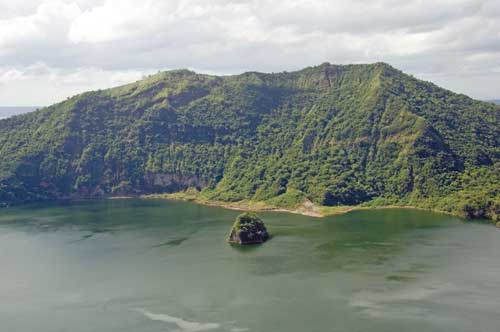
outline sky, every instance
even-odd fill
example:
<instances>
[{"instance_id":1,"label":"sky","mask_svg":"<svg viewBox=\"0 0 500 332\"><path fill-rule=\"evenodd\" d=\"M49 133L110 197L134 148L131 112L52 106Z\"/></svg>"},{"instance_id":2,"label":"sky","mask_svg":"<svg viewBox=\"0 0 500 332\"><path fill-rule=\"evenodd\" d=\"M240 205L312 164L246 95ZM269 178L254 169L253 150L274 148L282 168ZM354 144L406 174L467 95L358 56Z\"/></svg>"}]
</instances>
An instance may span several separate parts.
<instances>
[{"instance_id":1,"label":"sky","mask_svg":"<svg viewBox=\"0 0 500 332\"><path fill-rule=\"evenodd\" d=\"M296 70L326 62L336 64L386 62L416 77L430 81L456 92L464 93L478 99L500 99L500 0L233 0L0 0L0 106L49 105L81 92L125 84L161 70L187 68L203 73L226 75L252 71L275 72Z\"/></svg>"}]
</instances>

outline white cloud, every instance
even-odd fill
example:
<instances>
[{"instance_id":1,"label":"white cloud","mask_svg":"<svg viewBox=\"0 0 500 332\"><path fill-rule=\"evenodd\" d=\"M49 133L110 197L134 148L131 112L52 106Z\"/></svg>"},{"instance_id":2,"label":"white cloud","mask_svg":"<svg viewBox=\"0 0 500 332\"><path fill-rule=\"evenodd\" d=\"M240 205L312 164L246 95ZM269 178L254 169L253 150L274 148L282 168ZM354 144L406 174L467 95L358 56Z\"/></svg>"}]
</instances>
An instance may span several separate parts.
<instances>
[{"instance_id":1,"label":"white cloud","mask_svg":"<svg viewBox=\"0 0 500 332\"><path fill-rule=\"evenodd\" d=\"M17 100L16 104L21 106L40 105L49 105L59 101L63 100L67 97L90 90L94 90L108 88L121 85L141 79L143 76L151 74L151 71L132 70L118 71L109 71L91 67L66 69L52 68L43 63L36 63L20 70L15 68L4 68L0 67L0 100L5 101L4 105L7 105L9 100ZM43 94L33 93L42 88ZM23 99L18 99L21 93Z\"/></svg>"},{"instance_id":2,"label":"white cloud","mask_svg":"<svg viewBox=\"0 0 500 332\"><path fill-rule=\"evenodd\" d=\"M9 82L22 80L24 76L22 71L20 71L14 68L10 68L2 72L0 70L0 84L11 83Z\"/></svg>"},{"instance_id":3,"label":"white cloud","mask_svg":"<svg viewBox=\"0 0 500 332\"><path fill-rule=\"evenodd\" d=\"M291 70L328 61L338 63L386 61L406 71L482 98L499 96L490 83L500 81L497 70L500 66L500 3L496 0L350 0L273 0L28 0L17 7L18 0L3 0L0 8L0 62L4 67L23 72L37 63L42 63L53 72L66 73L53 76L57 79L73 80L79 91L102 83L107 87L98 74L94 84L89 72L101 71L107 73L149 72L167 68L190 68L213 73L234 73L247 70L274 71ZM40 98L52 93L39 86ZM473 84L467 83L467 77L475 77ZM86 71L89 79L81 79Z\"/></svg>"},{"instance_id":4,"label":"white cloud","mask_svg":"<svg viewBox=\"0 0 500 332\"><path fill-rule=\"evenodd\" d=\"M68 24L81 14L80 8L74 3L66 3L62 1L52 1L39 4L34 14L0 20L0 49L5 53L18 51L19 48L28 47L32 47L42 44L50 44L59 43L61 39L64 40Z\"/></svg>"},{"instance_id":5,"label":"white cloud","mask_svg":"<svg viewBox=\"0 0 500 332\"><path fill-rule=\"evenodd\" d=\"M165 9L168 9L168 2L159 3L156 7L154 1L142 0L144 1L116 0L108 0L101 6L96 7L84 12L72 22L69 33L70 40L75 43L86 42L94 43L111 41L120 39L137 37L154 31L153 27L158 24Z\"/></svg>"}]
</instances>

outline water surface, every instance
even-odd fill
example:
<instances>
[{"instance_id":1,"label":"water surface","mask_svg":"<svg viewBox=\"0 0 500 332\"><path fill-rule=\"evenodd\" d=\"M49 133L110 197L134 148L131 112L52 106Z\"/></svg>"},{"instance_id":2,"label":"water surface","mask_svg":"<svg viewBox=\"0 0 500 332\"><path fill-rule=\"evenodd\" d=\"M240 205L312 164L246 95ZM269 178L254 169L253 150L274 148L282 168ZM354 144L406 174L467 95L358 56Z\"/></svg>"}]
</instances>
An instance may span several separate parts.
<instances>
[{"instance_id":1,"label":"water surface","mask_svg":"<svg viewBox=\"0 0 500 332\"><path fill-rule=\"evenodd\" d=\"M500 231L489 225L468 223L448 216L415 210L387 210L363 211L321 219L283 213L260 213L274 238L262 246L238 248L227 245L225 239L237 212L187 203L156 200L110 200L0 210L0 321L2 331L32 331L43 332L66 331L279 331L398 331L498 331L500 324Z\"/></svg>"}]
</instances>

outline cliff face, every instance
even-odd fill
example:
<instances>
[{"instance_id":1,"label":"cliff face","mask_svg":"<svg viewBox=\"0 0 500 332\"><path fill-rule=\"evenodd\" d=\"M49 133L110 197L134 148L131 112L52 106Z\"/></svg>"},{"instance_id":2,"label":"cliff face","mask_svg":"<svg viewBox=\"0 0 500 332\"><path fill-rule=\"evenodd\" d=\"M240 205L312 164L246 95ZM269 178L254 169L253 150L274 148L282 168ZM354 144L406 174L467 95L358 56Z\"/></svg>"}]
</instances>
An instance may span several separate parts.
<instances>
[{"instance_id":1,"label":"cliff face","mask_svg":"<svg viewBox=\"0 0 500 332\"><path fill-rule=\"evenodd\" d=\"M246 199L267 200L297 192L319 205L350 205L364 203L425 205L449 210L462 209L465 203L491 212L498 201L498 163L500 159L500 108L490 103L479 102L413 78L383 63L341 66L325 64L295 72L274 74L252 73L221 77L202 75L184 70L161 73L135 83L108 90L85 93L39 111L0 121L0 204L7 205L23 202L64 197L92 197L115 195L172 192L191 187L202 189L208 198L226 201ZM464 191L471 193L472 197L464 198Z\"/></svg>"}]
</instances>

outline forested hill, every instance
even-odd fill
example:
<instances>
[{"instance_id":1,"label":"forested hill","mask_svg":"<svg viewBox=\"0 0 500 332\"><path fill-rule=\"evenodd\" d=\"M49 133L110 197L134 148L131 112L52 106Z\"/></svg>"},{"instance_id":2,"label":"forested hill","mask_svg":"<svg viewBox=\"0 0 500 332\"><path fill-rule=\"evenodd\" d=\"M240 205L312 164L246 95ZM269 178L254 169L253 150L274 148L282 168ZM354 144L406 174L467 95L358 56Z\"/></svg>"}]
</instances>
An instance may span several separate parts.
<instances>
[{"instance_id":1,"label":"forested hill","mask_svg":"<svg viewBox=\"0 0 500 332\"><path fill-rule=\"evenodd\" d=\"M189 187L198 187L206 198L222 201L254 200L293 205L308 199L319 205L394 204L419 206L462 213L472 217L496 217L500 212L500 107L445 90L431 83L420 81L384 63L339 66L326 63L298 71L268 74L254 72L222 77L197 74L187 70L167 71L122 87L85 93L39 111L0 120L0 202L4 205L48 199L124 195L181 191Z\"/></svg>"}]
</instances>

